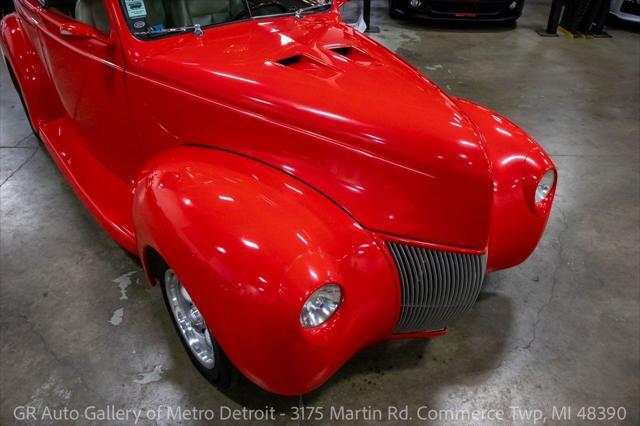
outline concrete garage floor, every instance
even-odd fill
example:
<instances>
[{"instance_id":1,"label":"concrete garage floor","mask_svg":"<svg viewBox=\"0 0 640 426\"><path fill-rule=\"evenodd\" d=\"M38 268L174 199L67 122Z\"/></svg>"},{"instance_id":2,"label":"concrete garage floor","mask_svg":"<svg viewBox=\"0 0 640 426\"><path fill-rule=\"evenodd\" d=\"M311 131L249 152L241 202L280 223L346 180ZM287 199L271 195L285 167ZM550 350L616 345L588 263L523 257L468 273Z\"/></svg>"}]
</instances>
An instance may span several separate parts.
<instances>
[{"instance_id":1,"label":"concrete garage floor","mask_svg":"<svg viewBox=\"0 0 640 426\"><path fill-rule=\"evenodd\" d=\"M243 380L235 390L223 394L208 384L192 367L165 312L159 289L147 286L137 262L109 239L81 204L30 130L5 69L1 70L1 155L0 424L13 424L16 406L83 409L87 406L145 409L166 405L205 409L275 406L283 414L293 405L324 406L326 420L333 407L387 409L388 405L409 406L413 416L422 404L437 409L504 409L508 420L500 424L528 424L533 422L512 417L511 407L542 410L551 421L552 406L572 406L574 417L582 406L625 406L628 424L639 424L640 260L640 34L610 28L613 39L583 40L538 37L533 30L545 25L549 3L530 0L516 29L436 30L388 19L385 3L375 2L374 21L383 31L374 37L398 53L451 94L474 100L507 116L530 132L552 156L560 172L560 184L550 224L537 250L524 265L489 276L477 305L443 337L431 340L384 343L369 349L352 360L322 388L304 397L285 398L269 395ZM298 423L282 416L278 422ZM163 417L156 424L173 424Z\"/></svg>"}]
</instances>

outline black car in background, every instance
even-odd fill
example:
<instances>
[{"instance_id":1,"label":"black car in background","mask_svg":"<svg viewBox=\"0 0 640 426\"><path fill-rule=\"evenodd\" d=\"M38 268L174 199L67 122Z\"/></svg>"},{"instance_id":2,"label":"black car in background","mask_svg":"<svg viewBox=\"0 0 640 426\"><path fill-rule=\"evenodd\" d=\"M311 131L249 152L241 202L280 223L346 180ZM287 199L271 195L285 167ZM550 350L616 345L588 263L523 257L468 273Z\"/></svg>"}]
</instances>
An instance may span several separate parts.
<instances>
[{"instance_id":1,"label":"black car in background","mask_svg":"<svg viewBox=\"0 0 640 426\"><path fill-rule=\"evenodd\" d=\"M517 20L523 12L524 0L388 0L390 17L398 19L404 17L440 21L488 21L509 23Z\"/></svg>"}]
</instances>

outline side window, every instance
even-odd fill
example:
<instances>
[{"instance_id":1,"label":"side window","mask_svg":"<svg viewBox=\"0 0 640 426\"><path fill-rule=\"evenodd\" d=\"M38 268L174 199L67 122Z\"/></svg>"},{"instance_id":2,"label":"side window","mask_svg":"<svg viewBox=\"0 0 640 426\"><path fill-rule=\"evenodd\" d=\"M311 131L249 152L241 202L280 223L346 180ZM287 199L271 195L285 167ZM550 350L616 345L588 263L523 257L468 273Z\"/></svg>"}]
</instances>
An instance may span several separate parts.
<instances>
[{"instance_id":1,"label":"side window","mask_svg":"<svg viewBox=\"0 0 640 426\"><path fill-rule=\"evenodd\" d=\"M103 0L77 0L75 10L75 19L93 27L107 34L111 32L108 14Z\"/></svg>"},{"instance_id":2,"label":"side window","mask_svg":"<svg viewBox=\"0 0 640 426\"><path fill-rule=\"evenodd\" d=\"M74 19L76 0L39 0L40 4L45 8L49 10Z\"/></svg>"},{"instance_id":3,"label":"side window","mask_svg":"<svg viewBox=\"0 0 640 426\"><path fill-rule=\"evenodd\" d=\"M111 30L107 11L103 0L40 0L45 8L54 12L61 14L95 28L104 33L109 34Z\"/></svg>"}]
</instances>

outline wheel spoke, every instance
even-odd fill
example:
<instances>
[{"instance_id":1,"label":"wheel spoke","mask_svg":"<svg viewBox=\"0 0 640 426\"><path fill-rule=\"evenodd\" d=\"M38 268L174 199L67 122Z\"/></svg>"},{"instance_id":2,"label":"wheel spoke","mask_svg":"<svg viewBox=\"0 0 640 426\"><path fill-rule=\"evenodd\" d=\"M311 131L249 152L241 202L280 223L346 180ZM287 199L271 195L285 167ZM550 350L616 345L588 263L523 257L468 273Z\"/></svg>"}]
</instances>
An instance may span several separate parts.
<instances>
[{"instance_id":1,"label":"wheel spoke","mask_svg":"<svg viewBox=\"0 0 640 426\"><path fill-rule=\"evenodd\" d=\"M213 346L213 339L200 312L187 291L180 282L173 270L169 269L165 275L165 289L167 294L171 312L178 326L178 329L184 342L196 359L206 368L213 368L215 364L215 354Z\"/></svg>"},{"instance_id":2,"label":"wheel spoke","mask_svg":"<svg viewBox=\"0 0 640 426\"><path fill-rule=\"evenodd\" d=\"M193 304L192 300L190 296L186 290L181 284L180 287L180 294L185 301L190 304Z\"/></svg>"},{"instance_id":3,"label":"wheel spoke","mask_svg":"<svg viewBox=\"0 0 640 426\"><path fill-rule=\"evenodd\" d=\"M208 348L209 346L213 351L213 345L211 336L208 330L209 329L205 329L205 337Z\"/></svg>"}]
</instances>

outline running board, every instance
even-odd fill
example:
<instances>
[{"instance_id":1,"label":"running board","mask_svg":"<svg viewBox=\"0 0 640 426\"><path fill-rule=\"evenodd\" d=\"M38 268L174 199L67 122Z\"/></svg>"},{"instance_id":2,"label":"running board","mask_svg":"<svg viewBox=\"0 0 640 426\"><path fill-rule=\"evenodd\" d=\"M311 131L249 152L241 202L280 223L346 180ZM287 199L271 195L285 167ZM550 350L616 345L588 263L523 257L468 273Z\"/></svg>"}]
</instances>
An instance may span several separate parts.
<instances>
[{"instance_id":1,"label":"running board","mask_svg":"<svg viewBox=\"0 0 640 426\"><path fill-rule=\"evenodd\" d=\"M125 249L133 254L137 254L137 248L133 222L133 188L117 177L100 163L86 147L85 142L75 129L72 123L67 118L58 118L40 125L39 134L45 146L79 198L110 236Z\"/></svg>"}]
</instances>

